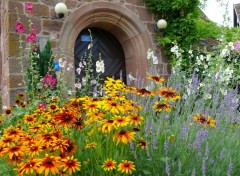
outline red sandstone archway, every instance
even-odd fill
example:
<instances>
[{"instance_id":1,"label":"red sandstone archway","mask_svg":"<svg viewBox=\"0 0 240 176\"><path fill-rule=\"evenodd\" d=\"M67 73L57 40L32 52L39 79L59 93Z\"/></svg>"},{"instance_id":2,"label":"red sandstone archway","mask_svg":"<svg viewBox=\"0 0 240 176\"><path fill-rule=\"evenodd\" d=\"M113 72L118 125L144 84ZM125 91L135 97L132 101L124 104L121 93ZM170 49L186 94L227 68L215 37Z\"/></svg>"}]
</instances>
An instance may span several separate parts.
<instances>
[{"instance_id":1,"label":"red sandstone archway","mask_svg":"<svg viewBox=\"0 0 240 176\"><path fill-rule=\"evenodd\" d=\"M151 38L148 31L143 23L133 12L119 4L108 2L94 2L83 5L71 14L70 15L64 25L61 32L61 36L58 47L61 48L67 48L70 46L74 47L75 41L81 31L86 28L95 27L101 28L110 32L116 37L122 46L124 51L126 67L126 72L135 74L138 69L139 76L144 76L148 66L146 56L148 48L153 48ZM72 74L74 75L74 71Z\"/></svg>"}]
</instances>

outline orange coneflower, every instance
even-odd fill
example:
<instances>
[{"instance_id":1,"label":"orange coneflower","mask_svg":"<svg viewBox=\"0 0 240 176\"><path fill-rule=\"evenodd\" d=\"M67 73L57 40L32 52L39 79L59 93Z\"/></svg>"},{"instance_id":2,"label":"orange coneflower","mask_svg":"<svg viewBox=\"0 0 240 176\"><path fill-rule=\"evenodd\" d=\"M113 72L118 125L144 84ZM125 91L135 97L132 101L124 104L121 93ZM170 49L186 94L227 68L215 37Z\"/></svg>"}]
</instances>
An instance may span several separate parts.
<instances>
[{"instance_id":1,"label":"orange coneflower","mask_svg":"<svg viewBox=\"0 0 240 176\"><path fill-rule=\"evenodd\" d=\"M55 174L59 173L60 163L60 159L62 159L58 156L48 156L48 154L45 154L44 158L40 159L40 167L36 170L41 174L43 172L45 172L45 176L47 176L49 173L50 172L55 175Z\"/></svg>"},{"instance_id":2,"label":"orange coneflower","mask_svg":"<svg viewBox=\"0 0 240 176\"><path fill-rule=\"evenodd\" d=\"M107 159L103 164L102 166L104 170L105 171L109 171L115 169L116 169L116 161L111 159Z\"/></svg>"},{"instance_id":3,"label":"orange coneflower","mask_svg":"<svg viewBox=\"0 0 240 176\"><path fill-rule=\"evenodd\" d=\"M62 125L65 126L69 126L67 125L72 124L76 121L76 117L77 113L75 111L63 109L61 110L63 111L55 114L54 115L55 118L54 119Z\"/></svg>"},{"instance_id":4,"label":"orange coneflower","mask_svg":"<svg viewBox=\"0 0 240 176\"><path fill-rule=\"evenodd\" d=\"M7 108L5 111L6 116L7 115L10 115L12 112L11 108Z\"/></svg>"},{"instance_id":5,"label":"orange coneflower","mask_svg":"<svg viewBox=\"0 0 240 176\"><path fill-rule=\"evenodd\" d=\"M163 77L159 76L155 76L151 75L148 73L146 74L148 75L147 78L152 80L159 84L162 84L165 80Z\"/></svg>"},{"instance_id":6,"label":"orange coneflower","mask_svg":"<svg viewBox=\"0 0 240 176\"><path fill-rule=\"evenodd\" d=\"M122 164L121 162L118 166L118 171L121 171L119 172L124 173L125 172L127 174L132 174L132 171L135 170L135 166L133 162L132 161L122 160Z\"/></svg>"},{"instance_id":7,"label":"orange coneflower","mask_svg":"<svg viewBox=\"0 0 240 176\"><path fill-rule=\"evenodd\" d=\"M181 96L177 95L177 91L176 90L172 90L172 88L171 86L168 90L166 87L163 89L158 89L158 93L159 95L164 97L165 100L170 99L171 101L175 101L176 100L181 98L179 97Z\"/></svg>"},{"instance_id":8,"label":"orange coneflower","mask_svg":"<svg viewBox=\"0 0 240 176\"><path fill-rule=\"evenodd\" d=\"M32 145L31 143L29 147L27 147L27 150L28 154L32 156L32 157L36 155L40 155L39 154L42 150L42 146L37 143L32 143Z\"/></svg>"},{"instance_id":9,"label":"orange coneflower","mask_svg":"<svg viewBox=\"0 0 240 176\"><path fill-rule=\"evenodd\" d=\"M102 119L104 116L105 115L104 112L99 112L101 111L97 112L90 112L92 111L88 112L87 111L86 116L92 118L93 121L102 120Z\"/></svg>"},{"instance_id":10,"label":"orange coneflower","mask_svg":"<svg viewBox=\"0 0 240 176\"><path fill-rule=\"evenodd\" d=\"M114 126L114 128L117 128L114 123L114 120L108 119L106 119L100 122L103 124L101 130L102 128L102 132L105 133L110 133L110 132Z\"/></svg>"},{"instance_id":11,"label":"orange coneflower","mask_svg":"<svg viewBox=\"0 0 240 176\"><path fill-rule=\"evenodd\" d=\"M11 136L12 137L4 135L1 140L0 142L0 146L7 147L8 146L12 146L10 145L14 144L14 138L15 137Z\"/></svg>"},{"instance_id":12,"label":"orange coneflower","mask_svg":"<svg viewBox=\"0 0 240 176\"><path fill-rule=\"evenodd\" d=\"M65 138L65 140L66 140L68 145L66 149L65 148L63 153L67 156L70 156L71 155L77 150L77 146L74 141L70 141L70 138Z\"/></svg>"},{"instance_id":13,"label":"orange coneflower","mask_svg":"<svg viewBox=\"0 0 240 176\"><path fill-rule=\"evenodd\" d=\"M55 150L61 149L60 150L62 153L67 150L68 145L68 141L64 139L57 138L57 139L53 141L52 145L54 149Z\"/></svg>"},{"instance_id":14,"label":"orange coneflower","mask_svg":"<svg viewBox=\"0 0 240 176\"><path fill-rule=\"evenodd\" d=\"M84 117L78 117L78 119L77 117L73 123L72 122L72 127L76 129L76 130L80 129L81 131L83 129L85 125L84 121Z\"/></svg>"},{"instance_id":15,"label":"orange coneflower","mask_svg":"<svg viewBox=\"0 0 240 176\"><path fill-rule=\"evenodd\" d=\"M24 122L29 125L31 125L35 124L37 120L36 115L32 114L26 114L24 117Z\"/></svg>"},{"instance_id":16,"label":"orange coneflower","mask_svg":"<svg viewBox=\"0 0 240 176\"><path fill-rule=\"evenodd\" d=\"M15 137L19 137L22 133L23 135L23 132L17 128L11 127L8 128L4 130L4 135L9 136L7 137L12 137L10 136Z\"/></svg>"},{"instance_id":17,"label":"orange coneflower","mask_svg":"<svg viewBox=\"0 0 240 176\"><path fill-rule=\"evenodd\" d=\"M145 139L141 138L138 142L137 146L142 147L140 148L145 149L147 145L147 142L143 140Z\"/></svg>"},{"instance_id":18,"label":"orange coneflower","mask_svg":"<svg viewBox=\"0 0 240 176\"><path fill-rule=\"evenodd\" d=\"M141 129L137 128L133 128L133 131L136 132L141 132Z\"/></svg>"},{"instance_id":19,"label":"orange coneflower","mask_svg":"<svg viewBox=\"0 0 240 176\"><path fill-rule=\"evenodd\" d=\"M22 175L28 174L32 174L37 171L40 165L39 160L37 159L31 158L29 159L25 162L20 163L17 169L19 174Z\"/></svg>"},{"instance_id":20,"label":"orange coneflower","mask_svg":"<svg viewBox=\"0 0 240 176\"><path fill-rule=\"evenodd\" d=\"M51 144L52 146L53 141L57 138L55 136L50 133L44 133L46 134L41 134L39 135L40 139L40 141L42 141L45 146L46 144L47 149Z\"/></svg>"},{"instance_id":21,"label":"orange coneflower","mask_svg":"<svg viewBox=\"0 0 240 176\"><path fill-rule=\"evenodd\" d=\"M136 126L141 125L142 120L143 122L143 117L141 116L135 115L131 115L128 117L130 121L130 125L135 125Z\"/></svg>"},{"instance_id":22,"label":"orange coneflower","mask_svg":"<svg viewBox=\"0 0 240 176\"><path fill-rule=\"evenodd\" d=\"M3 154L6 154L4 153L8 154L9 159L12 159L15 154L15 156L24 155L24 154L25 147L24 146L14 145L12 146L10 146L3 149Z\"/></svg>"},{"instance_id":23,"label":"orange coneflower","mask_svg":"<svg viewBox=\"0 0 240 176\"><path fill-rule=\"evenodd\" d=\"M115 116L114 121L114 125L115 123L117 127L121 127L119 126L123 127L128 125L128 123L129 119L128 119L124 116Z\"/></svg>"},{"instance_id":24,"label":"orange coneflower","mask_svg":"<svg viewBox=\"0 0 240 176\"><path fill-rule=\"evenodd\" d=\"M9 157L7 164L11 163L15 166L21 162L23 160L24 156L23 154L19 154L18 156L15 155L15 153L11 159Z\"/></svg>"},{"instance_id":25,"label":"orange coneflower","mask_svg":"<svg viewBox=\"0 0 240 176\"><path fill-rule=\"evenodd\" d=\"M171 104L166 103L162 102L164 103L156 102L155 102L153 106L154 109L156 109L156 112L162 112L160 111L165 110L167 112L171 112L170 105Z\"/></svg>"},{"instance_id":26,"label":"orange coneflower","mask_svg":"<svg viewBox=\"0 0 240 176\"><path fill-rule=\"evenodd\" d=\"M135 139L134 135L137 133L128 131L124 130L121 130L121 131L114 134L113 136L113 140L117 139L117 146L120 142L124 142L122 143L126 144L131 141L134 140L135 140Z\"/></svg>"},{"instance_id":27,"label":"orange coneflower","mask_svg":"<svg viewBox=\"0 0 240 176\"><path fill-rule=\"evenodd\" d=\"M217 121L213 119L212 120L210 116L207 117L203 114L196 113L197 115L198 116L194 116L192 117L195 122L199 122L200 124L205 126L207 124L212 127L215 128L216 126L216 124L213 124Z\"/></svg>"},{"instance_id":28,"label":"orange coneflower","mask_svg":"<svg viewBox=\"0 0 240 176\"><path fill-rule=\"evenodd\" d=\"M85 148L95 148L96 144L95 142L90 142L92 143L87 144Z\"/></svg>"},{"instance_id":29,"label":"orange coneflower","mask_svg":"<svg viewBox=\"0 0 240 176\"><path fill-rule=\"evenodd\" d=\"M115 80L111 78L107 77L107 80L104 81L106 87L112 87L114 89L121 89L124 85L124 83L122 81L118 79L119 80Z\"/></svg>"},{"instance_id":30,"label":"orange coneflower","mask_svg":"<svg viewBox=\"0 0 240 176\"><path fill-rule=\"evenodd\" d=\"M144 88L140 89L136 89L137 93L138 94L144 96L146 95L155 96L155 94L153 92L149 91Z\"/></svg>"},{"instance_id":31,"label":"orange coneflower","mask_svg":"<svg viewBox=\"0 0 240 176\"><path fill-rule=\"evenodd\" d=\"M55 104L52 103L48 106L50 111L55 111L59 109L59 107Z\"/></svg>"},{"instance_id":32,"label":"orange coneflower","mask_svg":"<svg viewBox=\"0 0 240 176\"><path fill-rule=\"evenodd\" d=\"M122 115L125 111L124 107L122 105L115 101L112 101L114 102L104 104L103 107L103 108L105 111L109 111L113 114L117 114L122 113Z\"/></svg>"},{"instance_id":33,"label":"orange coneflower","mask_svg":"<svg viewBox=\"0 0 240 176\"><path fill-rule=\"evenodd\" d=\"M40 126L32 126L28 128L29 132L33 132L36 133L34 132L39 132L43 130L44 129Z\"/></svg>"},{"instance_id":34,"label":"orange coneflower","mask_svg":"<svg viewBox=\"0 0 240 176\"><path fill-rule=\"evenodd\" d=\"M67 169L69 173L71 176L74 171L74 173L78 170L79 172L81 164L78 160L77 162L77 159L74 159L72 155L71 159L70 157L68 157L64 159L62 159L62 166L64 167L63 171L67 171Z\"/></svg>"},{"instance_id":35,"label":"orange coneflower","mask_svg":"<svg viewBox=\"0 0 240 176\"><path fill-rule=\"evenodd\" d=\"M87 103L83 105L85 110L88 112L98 112L99 111L98 108L98 104L96 102L92 103L93 102L87 102Z\"/></svg>"}]
</instances>

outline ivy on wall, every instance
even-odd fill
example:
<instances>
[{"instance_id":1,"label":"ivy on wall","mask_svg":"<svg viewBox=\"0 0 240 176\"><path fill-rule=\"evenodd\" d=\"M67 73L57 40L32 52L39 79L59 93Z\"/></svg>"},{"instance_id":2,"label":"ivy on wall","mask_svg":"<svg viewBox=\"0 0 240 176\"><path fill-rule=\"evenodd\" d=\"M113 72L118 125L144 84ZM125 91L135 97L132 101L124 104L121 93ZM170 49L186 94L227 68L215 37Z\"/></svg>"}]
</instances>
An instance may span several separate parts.
<instances>
[{"instance_id":1,"label":"ivy on wall","mask_svg":"<svg viewBox=\"0 0 240 176\"><path fill-rule=\"evenodd\" d=\"M156 38L157 42L159 42L164 49L164 53L170 58L170 65L171 63L171 58L172 54L170 49L173 45L172 42L177 43L184 51L188 51L191 47L198 46L200 39L219 39L221 35L224 35L226 42L233 41L233 42L237 40L240 33L240 28L230 28L219 26L215 23L207 19L199 7L203 7L205 5L199 0L145 0L146 4L151 11L156 14L157 20L162 18L166 20L168 24L167 28L164 30L164 34L162 35L159 34ZM187 57L182 57L186 60L183 60L187 69L188 66ZM186 52L182 55L187 54Z\"/></svg>"}]
</instances>

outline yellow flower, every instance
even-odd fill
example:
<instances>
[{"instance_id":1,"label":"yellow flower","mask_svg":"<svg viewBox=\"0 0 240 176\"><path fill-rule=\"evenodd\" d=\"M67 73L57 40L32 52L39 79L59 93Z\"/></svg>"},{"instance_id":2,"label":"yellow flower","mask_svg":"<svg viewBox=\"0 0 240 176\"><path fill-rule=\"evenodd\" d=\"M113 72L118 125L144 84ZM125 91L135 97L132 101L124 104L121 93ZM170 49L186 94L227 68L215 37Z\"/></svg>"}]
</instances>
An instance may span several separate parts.
<instances>
[{"instance_id":1,"label":"yellow flower","mask_svg":"<svg viewBox=\"0 0 240 176\"><path fill-rule=\"evenodd\" d=\"M208 116L207 119L204 114L201 114L201 115L198 113L195 114L198 116L194 116L192 117L195 122L198 122L202 125L206 126L206 124L207 124L212 127L215 128L216 126L216 124L213 124L217 121L213 119L210 118L212 117Z\"/></svg>"},{"instance_id":2,"label":"yellow flower","mask_svg":"<svg viewBox=\"0 0 240 176\"><path fill-rule=\"evenodd\" d=\"M96 144L97 143L94 142L87 144L85 148L95 148Z\"/></svg>"},{"instance_id":3,"label":"yellow flower","mask_svg":"<svg viewBox=\"0 0 240 176\"><path fill-rule=\"evenodd\" d=\"M165 103L155 102L153 106L154 109L156 109L156 112L162 112L160 111L165 110L167 112L171 112L170 105L171 104Z\"/></svg>"},{"instance_id":4,"label":"yellow flower","mask_svg":"<svg viewBox=\"0 0 240 176\"><path fill-rule=\"evenodd\" d=\"M64 159L62 159L62 166L64 167L63 171L69 170L68 171L71 176L74 171L74 173L78 170L80 170L80 166L81 166L80 162L78 162L76 158L75 160L72 155L71 159L70 157L68 157Z\"/></svg>"},{"instance_id":5,"label":"yellow flower","mask_svg":"<svg viewBox=\"0 0 240 176\"><path fill-rule=\"evenodd\" d=\"M102 167L103 167L105 171L109 171L115 169L116 169L116 161L111 159L108 159L103 163Z\"/></svg>"},{"instance_id":6,"label":"yellow flower","mask_svg":"<svg viewBox=\"0 0 240 176\"><path fill-rule=\"evenodd\" d=\"M168 90L166 87L163 89L158 89L158 93L159 95L164 97L164 100L171 99L169 100L174 101L181 98L178 94L177 96L177 92L176 90L172 90L172 88L171 86Z\"/></svg>"},{"instance_id":7,"label":"yellow flower","mask_svg":"<svg viewBox=\"0 0 240 176\"><path fill-rule=\"evenodd\" d=\"M40 166L37 171L38 172L41 174L43 172L45 172L45 176L47 176L49 173L50 172L55 175L55 174L59 173L60 163L59 165L60 161L61 158L57 156L48 156L48 154L47 154L43 157L45 158L40 159Z\"/></svg>"},{"instance_id":8,"label":"yellow flower","mask_svg":"<svg viewBox=\"0 0 240 176\"><path fill-rule=\"evenodd\" d=\"M131 141L134 140L135 140L135 139L134 135L137 133L128 131L125 130L121 130L121 131L114 134L113 136L113 140L117 139L117 145L121 142L125 144L126 144Z\"/></svg>"},{"instance_id":9,"label":"yellow flower","mask_svg":"<svg viewBox=\"0 0 240 176\"><path fill-rule=\"evenodd\" d=\"M122 160L122 164L121 162L118 166L118 171L121 171L119 172L124 173L125 172L127 174L132 174L132 171L135 170L136 170L135 167L134 163L132 161Z\"/></svg>"},{"instance_id":10,"label":"yellow flower","mask_svg":"<svg viewBox=\"0 0 240 176\"><path fill-rule=\"evenodd\" d=\"M152 80L159 84L162 84L165 80L163 77L150 75L149 73L146 74L148 75L147 78Z\"/></svg>"}]
</instances>

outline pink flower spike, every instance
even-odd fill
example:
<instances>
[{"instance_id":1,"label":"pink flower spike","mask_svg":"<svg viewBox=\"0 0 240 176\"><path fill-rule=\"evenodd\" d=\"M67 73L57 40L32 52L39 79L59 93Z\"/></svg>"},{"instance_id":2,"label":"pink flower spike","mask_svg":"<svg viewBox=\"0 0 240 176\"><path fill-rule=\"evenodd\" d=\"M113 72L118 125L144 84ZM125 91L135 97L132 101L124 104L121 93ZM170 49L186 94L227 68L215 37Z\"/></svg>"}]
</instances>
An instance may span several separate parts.
<instances>
[{"instance_id":1,"label":"pink flower spike","mask_svg":"<svg viewBox=\"0 0 240 176\"><path fill-rule=\"evenodd\" d=\"M46 109L46 103L44 103L38 102L38 108L41 109L39 108Z\"/></svg>"},{"instance_id":2,"label":"pink flower spike","mask_svg":"<svg viewBox=\"0 0 240 176\"><path fill-rule=\"evenodd\" d=\"M25 5L25 9L26 9L28 13L32 14L33 7L31 3L30 2L26 2Z\"/></svg>"},{"instance_id":3,"label":"pink flower spike","mask_svg":"<svg viewBox=\"0 0 240 176\"><path fill-rule=\"evenodd\" d=\"M26 41L28 43L32 43L36 42L36 34L32 32L33 33L31 33L27 36Z\"/></svg>"},{"instance_id":4,"label":"pink flower spike","mask_svg":"<svg viewBox=\"0 0 240 176\"><path fill-rule=\"evenodd\" d=\"M234 46L234 50L240 50L240 41L237 41Z\"/></svg>"},{"instance_id":5,"label":"pink flower spike","mask_svg":"<svg viewBox=\"0 0 240 176\"><path fill-rule=\"evenodd\" d=\"M38 48L37 47L35 44L33 47L33 51L35 51L36 52Z\"/></svg>"},{"instance_id":6,"label":"pink flower spike","mask_svg":"<svg viewBox=\"0 0 240 176\"><path fill-rule=\"evenodd\" d=\"M36 33L36 26L32 25L32 32L35 33Z\"/></svg>"},{"instance_id":7,"label":"pink flower spike","mask_svg":"<svg viewBox=\"0 0 240 176\"><path fill-rule=\"evenodd\" d=\"M19 21L18 21L15 26L16 33L17 32L24 33L25 32L25 28L21 22Z\"/></svg>"}]
</instances>

